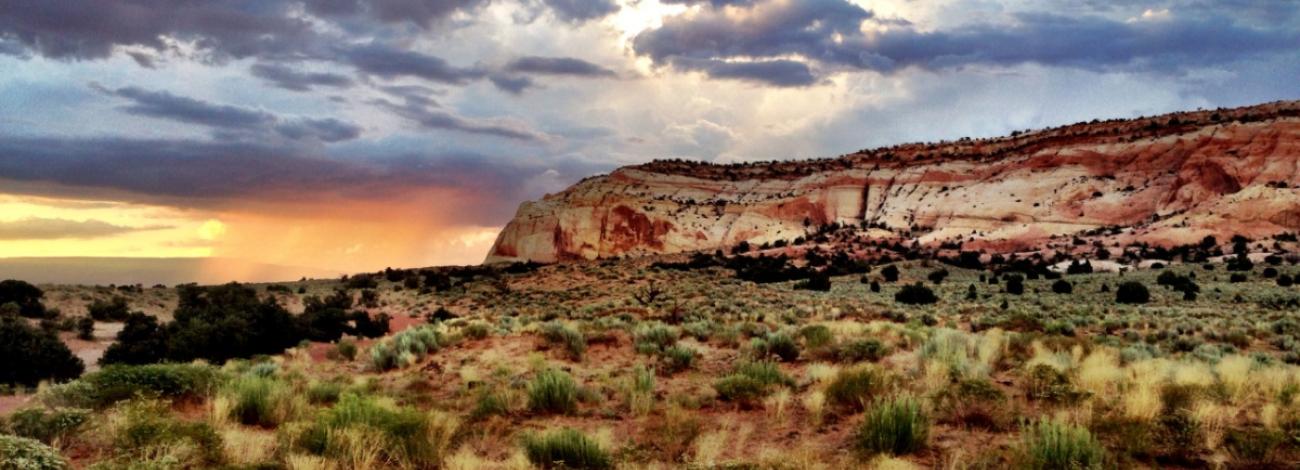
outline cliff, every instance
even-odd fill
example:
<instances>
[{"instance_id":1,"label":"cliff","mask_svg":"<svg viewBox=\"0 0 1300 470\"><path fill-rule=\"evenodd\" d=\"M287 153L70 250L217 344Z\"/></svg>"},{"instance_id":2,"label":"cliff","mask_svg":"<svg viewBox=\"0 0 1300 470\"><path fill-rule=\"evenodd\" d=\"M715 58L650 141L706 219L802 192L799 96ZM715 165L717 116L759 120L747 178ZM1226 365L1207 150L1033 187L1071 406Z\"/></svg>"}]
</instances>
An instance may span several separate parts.
<instances>
[{"instance_id":1,"label":"cliff","mask_svg":"<svg viewBox=\"0 0 1300 470\"><path fill-rule=\"evenodd\" d=\"M584 180L564 191L522 204L513 220L502 230L486 262L527 260L545 262L729 248L743 241L756 245L800 237L830 223L857 227L859 237L913 240L924 245L960 244L963 249L998 252L1041 248L1058 236L1089 236L1104 243L1144 242L1156 245L1190 244L1209 234L1224 239L1238 233L1255 239L1300 230L1300 101L1227 109L1196 111L1129 120L1094 121L993 139L971 139L933 144L911 144L863 151L830 159L726 165L660 160Z\"/></svg>"}]
</instances>

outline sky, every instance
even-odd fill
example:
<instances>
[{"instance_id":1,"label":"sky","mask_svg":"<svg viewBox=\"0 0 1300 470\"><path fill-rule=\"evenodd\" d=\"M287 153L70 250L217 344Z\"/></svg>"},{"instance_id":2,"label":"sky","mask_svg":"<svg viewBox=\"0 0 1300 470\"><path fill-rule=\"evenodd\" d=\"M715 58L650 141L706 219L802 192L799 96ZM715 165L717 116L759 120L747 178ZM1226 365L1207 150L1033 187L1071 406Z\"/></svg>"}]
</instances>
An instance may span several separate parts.
<instances>
[{"instance_id":1,"label":"sky","mask_svg":"<svg viewBox=\"0 0 1300 470\"><path fill-rule=\"evenodd\" d=\"M659 158L730 162L826 157L894 143L990 136L1099 118L1118 118L1300 98L1300 9L1289 0L117 0L0 0L0 257L208 257L351 272L383 268L479 263L520 202L560 190L584 177Z\"/></svg>"}]
</instances>

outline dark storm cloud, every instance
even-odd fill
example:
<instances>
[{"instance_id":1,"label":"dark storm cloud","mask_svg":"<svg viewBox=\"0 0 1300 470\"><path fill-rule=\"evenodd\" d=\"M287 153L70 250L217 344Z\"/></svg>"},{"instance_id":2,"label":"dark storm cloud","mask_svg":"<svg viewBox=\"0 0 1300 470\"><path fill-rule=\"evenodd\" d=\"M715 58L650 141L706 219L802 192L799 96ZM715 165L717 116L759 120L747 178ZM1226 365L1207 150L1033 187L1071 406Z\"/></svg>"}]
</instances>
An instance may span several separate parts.
<instances>
[{"instance_id":1,"label":"dark storm cloud","mask_svg":"<svg viewBox=\"0 0 1300 470\"><path fill-rule=\"evenodd\" d=\"M544 4L552 10L556 16L562 20L570 22L581 22L605 17L618 11L620 6L612 0L541 0Z\"/></svg>"},{"instance_id":2,"label":"dark storm cloud","mask_svg":"<svg viewBox=\"0 0 1300 470\"><path fill-rule=\"evenodd\" d=\"M91 87L105 94L129 100L130 104L120 107L122 111L131 114L209 127L220 131L220 135L227 138L238 137L239 133L263 133L272 132L286 138L297 140L315 139L325 142L335 142L357 138L362 130L357 125L330 118L321 119L307 118L285 118L264 111L235 106L223 105L176 95L163 91L154 91L133 87L111 89L92 83Z\"/></svg>"},{"instance_id":3,"label":"dark storm cloud","mask_svg":"<svg viewBox=\"0 0 1300 470\"><path fill-rule=\"evenodd\" d=\"M781 60L730 62L718 60L697 60L686 58L676 58L672 62L678 69L700 71L712 78L733 79L784 87L806 86L816 83L817 79L807 65L801 62L789 60Z\"/></svg>"},{"instance_id":4,"label":"dark storm cloud","mask_svg":"<svg viewBox=\"0 0 1300 470\"><path fill-rule=\"evenodd\" d=\"M10 221L0 222L0 240L42 240L72 238L98 238L134 232L166 229L171 227L165 226L157 226L133 227L117 225L102 221L93 219L81 221L55 218L44 218L37 217Z\"/></svg>"},{"instance_id":5,"label":"dark storm cloud","mask_svg":"<svg viewBox=\"0 0 1300 470\"><path fill-rule=\"evenodd\" d=\"M506 92L517 95L522 93L527 89L535 85L531 78L523 76L516 76L495 74L490 77L491 82L499 89Z\"/></svg>"},{"instance_id":6,"label":"dark storm cloud","mask_svg":"<svg viewBox=\"0 0 1300 470\"><path fill-rule=\"evenodd\" d=\"M616 75L613 71L595 64L580 59L564 57L551 57L527 56L516 59L506 65L505 69L510 72L530 74L579 76L584 77L611 77Z\"/></svg>"},{"instance_id":7,"label":"dark storm cloud","mask_svg":"<svg viewBox=\"0 0 1300 470\"><path fill-rule=\"evenodd\" d=\"M382 45L374 44L342 50L342 55L350 64L365 72L379 77L390 78L409 76L449 84L461 84L484 77L486 73L482 70L456 67L449 64L441 58L417 52L399 49Z\"/></svg>"},{"instance_id":8,"label":"dark storm cloud","mask_svg":"<svg viewBox=\"0 0 1300 470\"><path fill-rule=\"evenodd\" d=\"M244 200L313 201L330 194L358 200L388 200L410 192L438 188L455 190L478 198L482 203L453 214L463 222L500 224L509 217L519 200L539 194L524 194L529 180L552 168L566 181L609 168L563 160L540 166L512 160L496 161L481 155L401 155L348 159L317 156L298 146L269 145L264 143L110 138L82 139L6 136L0 140L0 178L26 182L44 182L81 188L92 196L97 189L121 201L126 191L130 200L149 202L185 200L188 206L204 207Z\"/></svg>"},{"instance_id":9,"label":"dark storm cloud","mask_svg":"<svg viewBox=\"0 0 1300 470\"><path fill-rule=\"evenodd\" d=\"M19 42L43 56L61 59L94 59L108 57L116 46L132 45L161 51L169 48L167 37L195 42L210 59L297 55L306 50L315 39L308 22L288 15L289 2L265 2L254 0L215 0L193 1L153 0L68 0L54 1L32 0L11 0L0 9L0 36Z\"/></svg>"},{"instance_id":10,"label":"dark storm cloud","mask_svg":"<svg viewBox=\"0 0 1300 470\"><path fill-rule=\"evenodd\" d=\"M294 91L308 91L317 86L339 88L346 88L352 86L353 82L350 78L339 74L320 72L303 72L287 66L271 63L257 63L250 67L250 73L278 87Z\"/></svg>"},{"instance_id":11,"label":"dark storm cloud","mask_svg":"<svg viewBox=\"0 0 1300 470\"><path fill-rule=\"evenodd\" d=\"M435 106L409 100L401 105L380 98L371 103L396 114L426 129L449 130L527 141L542 141L545 136L521 123L511 121L472 119L461 116Z\"/></svg>"},{"instance_id":12,"label":"dark storm cloud","mask_svg":"<svg viewBox=\"0 0 1300 470\"><path fill-rule=\"evenodd\" d=\"M756 66L732 66L763 59L791 61L790 56L828 68L869 70L888 72L911 66L934 70L969 65L1003 66L1030 63L1100 70L1123 67L1169 71L1226 62L1261 53L1293 51L1300 37L1293 29L1262 29L1240 24L1221 15L1202 18L1181 18L1123 21L1088 15L1015 14L1008 17L1009 24L973 24L945 30L922 31L893 20L890 28L870 35L861 33L862 23L875 20L872 13L844 0L811 0L802 2L716 2L697 13L668 18L660 28L644 32L634 39L634 50L660 64L704 71L714 77L756 80L782 86L805 85L812 81L793 78L799 68L791 63L772 66L770 80ZM718 3L736 4L748 9L745 15L725 14Z\"/></svg>"}]
</instances>

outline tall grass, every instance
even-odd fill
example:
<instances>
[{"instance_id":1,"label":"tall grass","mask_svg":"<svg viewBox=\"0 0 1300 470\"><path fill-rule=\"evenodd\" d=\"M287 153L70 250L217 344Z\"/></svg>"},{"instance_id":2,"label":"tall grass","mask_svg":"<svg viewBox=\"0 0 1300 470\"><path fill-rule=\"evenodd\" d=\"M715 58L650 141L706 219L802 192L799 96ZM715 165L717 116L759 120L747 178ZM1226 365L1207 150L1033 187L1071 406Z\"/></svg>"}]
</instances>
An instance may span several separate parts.
<instances>
[{"instance_id":1,"label":"tall grass","mask_svg":"<svg viewBox=\"0 0 1300 470\"><path fill-rule=\"evenodd\" d=\"M857 441L859 448L869 453L886 453L894 455L908 454L919 450L925 446L929 435L930 422L919 401L909 396L901 396L895 398L877 401L866 413L864 421L858 430Z\"/></svg>"},{"instance_id":2,"label":"tall grass","mask_svg":"<svg viewBox=\"0 0 1300 470\"><path fill-rule=\"evenodd\" d=\"M530 434L525 436L523 446L528 460L538 467L545 469L600 470L613 468L612 458L597 442L578 431L570 428L563 428L542 434Z\"/></svg>"},{"instance_id":3,"label":"tall grass","mask_svg":"<svg viewBox=\"0 0 1300 470\"><path fill-rule=\"evenodd\" d=\"M564 372L556 369L546 369L539 372L528 387L529 408L535 412L546 413L567 414L576 411L577 405L577 386L571 376Z\"/></svg>"},{"instance_id":4,"label":"tall grass","mask_svg":"<svg viewBox=\"0 0 1300 470\"><path fill-rule=\"evenodd\" d=\"M445 340L435 325L421 325L398 333L386 340L374 344L370 350L370 363L373 370L384 371L407 367L423 359L443 346Z\"/></svg>"},{"instance_id":5,"label":"tall grass","mask_svg":"<svg viewBox=\"0 0 1300 470\"><path fill-rule=\"evenodd\" d=\"M1079 470L1104 468L1105 451L1101 444L1087 429L1051 419L1042 419L1027 426L1022 432L1021 442L1022 456L1022 468L1030 470Z\"/></svg>"},{"instance_id":6,"label":"tall grass","mask_svg":"<svg viewBox=\"0 0 1300 470\"><path fill-rule=\"evenodd\" d=\"M273 428L295 416L301 408L296 394L289 384L277 378L250 374L246 374L231 381L225 388L221 397L229 402L227 416L243 425L258 426L266 428Z\"/></svg>"},{"instance_id":7,"label":"tall grass","mask_svg":"<svg viewBox=\"0 0 1300 470\"><path fill-rule=\"evenodd\" d=\"M296 445L311 453L341 460L350 468L359 468L379 462L402 468L418 468L437 467L447 455L458 423L454 417L436 412L422 412L413 408L399 407L355 394L349 393L342 396L335 406L321 413L316 420L296 437Z\"/></svg>"},{"instance_id":8,"label":"tall grass","mask_svg":"<svg viewBox=\"0 0 1300 470\"><path fill-rule=\"evenodd\" d=\"M572 360L579 361L584 357L587 346L586 336L583 333L562 323L553 321L542 325L541 330L542 336L548 343L562 345Z\"/></svg>"},{"instance_id":9,"label":"tall grass","mask_svg":"<svg viewBox=\"0 0 1300 470\"><path fill-rule=\"evenodd\" d=\"M871 367L861 367L839 371L825 388L825 398L831 405L840 410L859 411L863 410L875 394L883 390L885 383L885 376L878 370Z\"/></svg>"}]
</instances>

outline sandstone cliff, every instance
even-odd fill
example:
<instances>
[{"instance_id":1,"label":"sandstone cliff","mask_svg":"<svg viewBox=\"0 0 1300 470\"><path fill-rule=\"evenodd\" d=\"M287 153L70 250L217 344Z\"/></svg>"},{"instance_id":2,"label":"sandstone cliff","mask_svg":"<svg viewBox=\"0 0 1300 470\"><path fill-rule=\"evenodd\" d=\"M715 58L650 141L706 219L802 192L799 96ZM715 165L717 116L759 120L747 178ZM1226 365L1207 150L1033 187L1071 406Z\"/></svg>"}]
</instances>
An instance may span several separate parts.
<instances>
[{"instance_id":1,"label":"sandstone cliff","mask_svg":"<svg viewBox=\"0 0 1300 470\"><path fill-rule=\"evenodd\" d=\"M1199 111L1130 120L1094 121L1002 138L899 146L864 151L831 159L727 165L664 160L617 170L608 175L589 178L560 193L522 204L513 220L504 228L487 258L487 262L528 260L542 262L729 248L745 240L754 245L800 237L830 222L859 227L862 237L898 237L926 244L957 243L965 249L1004 251L1040 248L1055 236L1090 234L1107 242L1142 242L1165 245L1195 242L1206 235L1263 237L1300 230L1300 102L1281 102L1242 108ZM1121 228L1098 232L1099 227Z\"/></svg>"}]
</instances>

